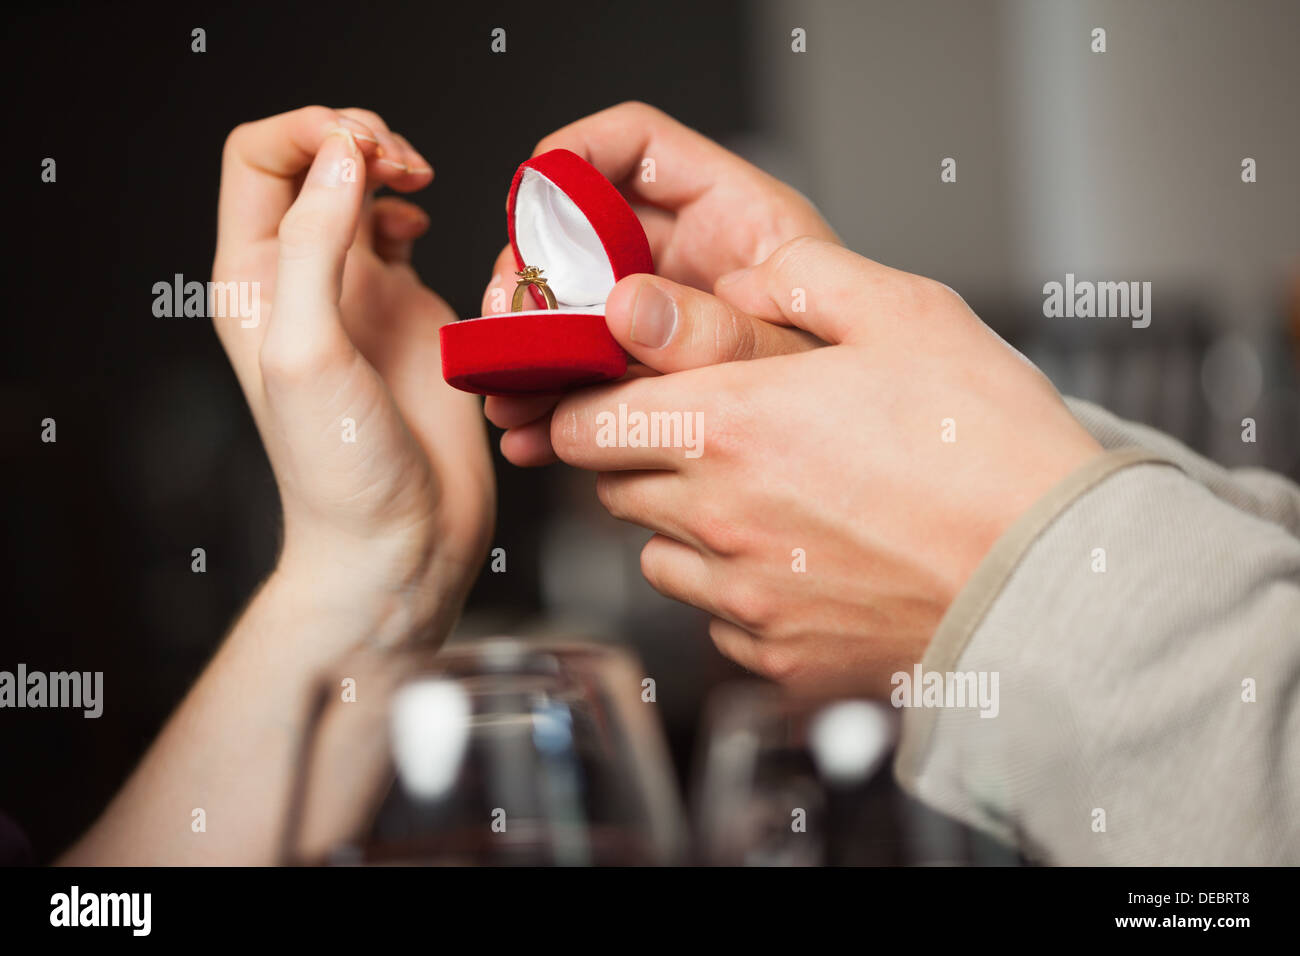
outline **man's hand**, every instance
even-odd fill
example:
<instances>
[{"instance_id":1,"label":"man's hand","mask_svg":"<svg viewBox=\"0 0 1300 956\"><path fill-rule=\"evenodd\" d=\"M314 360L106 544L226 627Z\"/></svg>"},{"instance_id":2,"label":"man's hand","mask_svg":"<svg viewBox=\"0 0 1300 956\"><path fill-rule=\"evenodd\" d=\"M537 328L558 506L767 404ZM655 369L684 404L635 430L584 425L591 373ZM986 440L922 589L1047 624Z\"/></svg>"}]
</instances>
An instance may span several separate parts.
<instances>
[{"instance_id":1,"label":"man's hand","mask_svg":"<svg viewBox=\"0 0 1300 956\"><path fill-rule=\"evenodd\" d=\"M428 186L434 173L425 160L372 112L309 107L236 128L225 146L214 282L260 282L262 319L252 328L234 317L213 320L249 402L278 481L285 518L285 543L276 575L294 579L293 591L349 619L372 640L393 641L413 635L443 638L481 561L491 527L494 499L490 461L476 400L445 385L440 374L438 328L455 317L445 303L421 283L409 263L412 242L428 228L428 218L417 206L396 197L373 198L380 184L405 192Z\"/></svg>"},{"instance_id":2,"label":"man's hand","mask_svg":"<svg viewBox=\"0 0 1300 956\"><path fill-rule=\"evenodd\" d=\"M636 102L621 104L573 123L542 139L533 155L563 147L580 155L618 186L638 214L650 243L658 276L699 290L710 290L719 276L760 262L785 241L804 235L839 242L832 229L800 193L653 107ZM519 465L543 464L555 461L544 438L545 421L557 398L541 396L525 398L488 397L484 412L493 423L508 430L500 445L506 458ZM631 277L619 283L607 304L607 323L636 360L642 347L657 351L671 332L671 317L648 296L638 297ZM498 257L483 303L487 315L493 301L508 301L515 286L513 253L508 245ZM807 336L793 336L790 349ZM541 428L522 427L541 420Z\"/></svg>"},{"instance_id":3,"label":"man's hand","mask_svg":"<svg viewBox=\"0 0 1300 956\"><path fill-rule=\"evenodd\" d=\"M771 356L690 369L691 357L706 358L709 346L675 353L665 364L681 371L574 392L557 404L547 441L561 460L599 473L596 493L611 514L657 532L642 553L643 574L661 593L712 612L711 636L724 654L751 670L792 684L887 695L890 675L919 661L941 617L993 543L1037 498L1102 449L1073 418L1048 380L980 321L954 292L939 283L884 267L826 241L804 238L786 244L759 266L721 278L717 298L665 283L690 342L708 342L710 326L736 357ZM703 435L697 458L681 447L619 447L610 426L621 404L629 417L640 411L699 416ZM795 323L830 346L781 355L783 342L752 331L790 332Z\"/></svg>"}]
</instances>

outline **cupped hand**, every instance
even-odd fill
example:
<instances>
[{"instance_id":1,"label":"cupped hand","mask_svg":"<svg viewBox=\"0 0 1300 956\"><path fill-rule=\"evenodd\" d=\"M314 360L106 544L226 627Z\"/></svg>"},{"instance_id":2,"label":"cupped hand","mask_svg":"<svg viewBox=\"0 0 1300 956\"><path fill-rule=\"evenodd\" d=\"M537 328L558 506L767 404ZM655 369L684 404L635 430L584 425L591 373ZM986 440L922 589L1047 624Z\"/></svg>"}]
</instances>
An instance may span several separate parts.
<instances>
[{"instance_id":1,"label":"cupped hand","mask_svg":"<svg viewBox=\"0 0 1300 956\"><path fill-rule=\"evenodd\" d=\"M711 326L723 342L738 328L761 330L746 349L766 358L691 368L689 347L668 362L680 370L575 392L558 403L549 426L549 444L562 461L597 473L597 495L610 514L656 532L642 552L642 571L656 590L715 615L709 633L724 654L760 674L812 689L888 694L890 675L919 661L940 619L994 542L1037 498L1102 449L1071 415L1047 379L979 320L958 295L939 283L879 265L826 241L804 238L784 245L760 265L722 278L716 299L683 287L671 288L682 327L695 330L688 341L707 342ZM772 337L796 324L830 346L779 354L786 341Z\"/></svg>"},{"instance_id":2,"label":"cupped hand","mask_svg":"<svg viewBox=\"0 0 1300 956\"><path fill-rule=\"evenodd\" d=\"M709 291L719 276L760 262L786 241L806 235L838 243L835 233L809 201L797 191L662 112L643 103L629 102L601 111L554 132L538 143L534 155L558 148L568 148L592 164L618 187L637 213L649 240L657 274L678 284ZM555 461L546 441L537 441L538 429L514 431L546 417L554 406L555 396L487 398L484 412L493 423L508 430L500 445L505 456L517 465L537 465ZM638 358L639 336L659 334L644 323L634 329L635 296L627 287L632 277L619 284L607 303L607 321L616 337ZM509 301L515 285L513 252L508 245L499 256L483 301L484 314L490 314L494 305Z\"/></svg>"},{"instance_id":3,"label":"cupped hand","mask_svg":"<svg viewBox=\"0 0 1300 956\"><path fill-rule=\"evenodd\" d=\"M411 244L430 224L422 210L401 198L372 196L379 185L406 193L429 185L434 171L410 145L372 112L309 107L235 128L225 146L213 282L256 284L260 309L256 318L213 316L216 329L244 391L274 470L284 512L284 543L276 575L289 579L314 605L355 623L354 630L377 642L445 635L481 562L492 525L494 490L486 438L476 400L447 386L441 378L438 328L455 318L446 303L423 285L410 265Z\"/></svg>"}]
</instances>

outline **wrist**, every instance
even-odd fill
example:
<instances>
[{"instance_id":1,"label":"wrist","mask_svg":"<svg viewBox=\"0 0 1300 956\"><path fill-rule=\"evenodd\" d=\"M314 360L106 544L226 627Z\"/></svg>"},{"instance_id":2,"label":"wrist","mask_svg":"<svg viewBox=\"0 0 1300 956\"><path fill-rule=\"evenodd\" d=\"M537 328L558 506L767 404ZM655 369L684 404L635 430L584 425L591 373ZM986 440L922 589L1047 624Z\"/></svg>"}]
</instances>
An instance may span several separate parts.
<instances>
[{"instance_id":1,"label":"wrist","mask_svg":"<svg viewBox=\"0 0 1300 956\"><path fill-rule=\"evenodd\" d=\"M441 586L436 555L430 553L427 558L404 568L360 548L344 555L327 548L299 548L287 546L262 589L268 604L276 609L295 642L310 645L310 652L333 656L365 645L392 646L416 640L443 641L459 609L459 599Z\"/></svg>"},{"instance_id":2,"label":"wrist","mask_svg":"<svg viewBox=\"0 0 1300 956\"><path fill-rule=\"evenodd\" d=\"M959 655L1040 535L1087 494L1125 468L1145 464L1173 464L1155 453L1134 447L1101 452L1087 459L1035 500L996 541L946 610L938 627L927 643L924 658L927 670L954 670ZM1079 558L1083 566L1088 567L1089 555L1086 549Z\"/></svg>"},{"instance_id":3,"label":"wrist","mask_svg":"<svg viewBox=\"0 0 1300 956\"><path fill-rule=\"evenodd\" d=\"M292 607L315 622L312 627L328 633L332 644L346 651L362 645L392 646L411 641L442 643L453 626L486 554L491 533L493 504L489 491L481 507L439 508L403 521L390 520L385 528L367 520L353 527L330 522L286 504L284 546L266 588L285 597ZM469 494L454 494L458 500L470 500Z\"/></svg>"},{"instance_id":4,"label":"wrist","mask_svg":"<svg viewBox=\"0 0 1300 956\"><path fill-rule=\"evenodd\" d=\"M945 609L965 587L977 569L997 544L1020 519L1067 479L1104 454L1104 449L1091 435L1072 421L1054 435L1052 440L1035 443L1031 451L1014 460L1014 469L993 479L983 495L983 506L966 508L966 546L960 552L951 576Z\"/></svg>"}]
</instances>

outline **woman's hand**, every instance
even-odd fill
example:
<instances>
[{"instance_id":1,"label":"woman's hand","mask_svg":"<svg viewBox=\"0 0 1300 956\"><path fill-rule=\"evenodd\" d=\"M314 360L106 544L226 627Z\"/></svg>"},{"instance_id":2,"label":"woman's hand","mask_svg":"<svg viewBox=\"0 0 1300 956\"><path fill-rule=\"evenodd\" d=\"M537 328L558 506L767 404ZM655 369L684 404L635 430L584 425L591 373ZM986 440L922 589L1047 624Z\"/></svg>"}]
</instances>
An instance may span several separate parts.
<instances>
[{"instance_id":1,"label":"woman's hand","mask_svg":"<svg viewBox=\"0 0 1300 956\"><path fill-rule=\"evenodd\" d=\"M444 637L482 560L491 529L494 501L491 465L477 400L447 386L441 378L438 328L455 318L446 304L422 284L409 264L411 244L430 224L419 207L395 197L373 198L378 185L409 193L430 184L434 171L410 145L369 111L309 107L239 127L230 134L224 156L214 281L260 284L260 320L255 324L235 318L213 319L243 389L275 472L284 511L285 540L276 576L291 580L293 591L322 610L340 614L373 640L393 641L412 636Z\"/></svg>"},{"instance_id":2,"label":"woman's hand","mask_svg":"<svg viewBox=\"0 0 1300 956\"><path fill-rule=\"evenodd\" d=\"M620 188L637 213L649 240L658 276L698 289L710 291L719 276L760 262L786 241L804 235L838 243L835 233L808 200L797 191L662 112L643 103L628 102L586 117L542 139L533 155L564 147L583 157ZM487 418L507 431L500 444L505 457L517 465L539 465L555 461L545 437L545 421L557 398L542 396L522 398L489 397L484 405ZM617 338L624 326L634 359L639 346L657 347L663 326L649 323L649 299L640 300L640 323L633 319L639 305L627 278L619 284L607 302L607 321ZM499 256L482 305L487 315L495 303L508 302L515 286L513 253L508 245ZM540 428L524 427L542 421Z\"/></svg>"},{"instance_id":3,"label":"woman's hand","mask_svg":"<svg viewBox=\"0 0 1300 956\"><path fill-rule=\"evenodd\" d=\"M421 284L409 264L410 244L429 227L427 217L410 202L370 195L379 184L407 192L429 184L433 172L418 154L371 112L310 107L239 127L226 140L213 281L243 284L260 306L250 314L213 319L248 401L275 473L284 511L285 539L277 569L257 594L152 747L96 824L60 860L67 864L168 865L183 863L262 865L277 861L294 778L321 667L358 644L444 637L479 566L491 528L494 492L484 430L475 399L444 384L440 372L438 327L454 318L445 303ZM190 828L193 808L203 808L213 832Z\"/></svg>"}]
</instances>

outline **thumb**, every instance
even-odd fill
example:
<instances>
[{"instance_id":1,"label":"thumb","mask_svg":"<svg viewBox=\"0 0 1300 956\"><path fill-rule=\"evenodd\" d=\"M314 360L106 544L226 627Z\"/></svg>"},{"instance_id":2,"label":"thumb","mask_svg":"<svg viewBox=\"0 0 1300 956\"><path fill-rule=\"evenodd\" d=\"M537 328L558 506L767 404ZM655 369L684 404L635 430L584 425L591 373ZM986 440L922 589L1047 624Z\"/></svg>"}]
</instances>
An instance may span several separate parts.
<instances>
[{"instance_id":1,"label":"thumb","mask_svg":"<svg viewBox=\"0 0 1300 956\"><path fill-rule=\"evenodd\" d=\"M633 357L655 371L666 373L724 363L804 351L824 344L804 332L757 319L722 300L700 291L657 276L635 275L620 280L606 301L606 323L612 335Z\"/></svg>"},{"instance_id":2,"label":"thumb","mask_svg":"<svg viewBox=\"0 0 1300 956\"><path fill-rule=\"evenodd\" d=\"M273 312L261 349L264 369L269 360L296 364L310 358L350 356L353 351L340 321L339 306L345 260L355 236L364 199L365 181L364 159L349 131L340 128L324 138L297 198L279 225L279 256Z\"/></svg>"}]
</instances>

